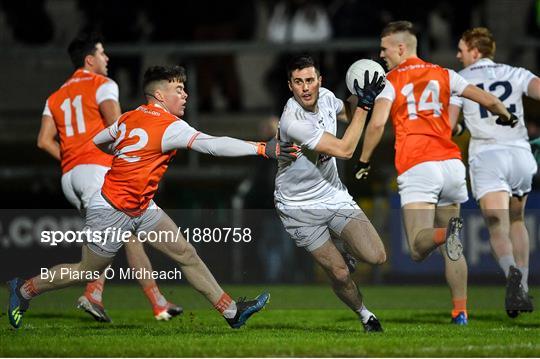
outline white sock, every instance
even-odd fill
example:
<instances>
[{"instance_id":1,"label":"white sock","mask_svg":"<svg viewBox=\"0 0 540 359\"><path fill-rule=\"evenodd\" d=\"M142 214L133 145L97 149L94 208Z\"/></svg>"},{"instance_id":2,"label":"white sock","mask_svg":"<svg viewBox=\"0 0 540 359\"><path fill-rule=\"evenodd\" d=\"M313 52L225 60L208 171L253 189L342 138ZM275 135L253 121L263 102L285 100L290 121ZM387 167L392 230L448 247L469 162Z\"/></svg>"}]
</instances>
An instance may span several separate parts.
<instances>
[{"instance_id":1,"label":"white sock","mask_svg":"<svg viewBox=\"0 0 540 359\"><path fill-rule=\"evenodd\" d=\"M506 256L502 256L498 259L498 263L504 272L506 278L509 274L509 270L510 266L518 267L517 266L513 255L504 255Z\"/></svg>"},{"instance_id":2,"label":"white sock","mask_svg":"<svg viewBox=\"0 0 540 359\"><path fill-rule=\"evenodd\" d=\"M520 270L522 274L522 278L521 283L524 290L524 291L528 293L529 290L528 285L528 280L529 268L527 267L519 267L519 271Z\"/></svg>"},{"instance_id":3,"label":"white sock","mask_svg":"<svg viewBox=\"0 0 540 359\"><path fill-rule=\"evenodd\" d=\"M362 306L362 307L356 311L359 316L359 317L363 324L366 324L370 317L372 316L377 317L365 307L363 303Z\"/></svg>"},{"instance_id":4,"label":"white sock","mask_svg":"<svg viewBox=\"0 0 540 359\"><path fill-rule=\"evenodd\" d=\"M234 318L237 312L237 308L236 303L233 299L229 305L223 312L223 317L230 319Z\"/></svg>"}]
</instances>

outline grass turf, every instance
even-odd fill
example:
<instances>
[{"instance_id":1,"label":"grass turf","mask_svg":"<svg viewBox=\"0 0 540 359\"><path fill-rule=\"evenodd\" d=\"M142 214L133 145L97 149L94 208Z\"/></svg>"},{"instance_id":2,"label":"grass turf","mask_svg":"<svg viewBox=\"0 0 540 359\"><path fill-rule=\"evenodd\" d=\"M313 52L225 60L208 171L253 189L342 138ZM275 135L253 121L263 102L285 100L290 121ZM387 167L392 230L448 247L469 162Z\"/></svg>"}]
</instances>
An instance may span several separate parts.
<instances>
[{"instance_id":1,"label":"grass turf","mask_svg":"<svg viewBox=\"0 0 540 359\"><path fill-rule=\"evenodd\" d=\"M363 288L367 306L377 314L386 330L383 334L365 334L358 320L333 294L328 286L273 286L264 288L252 286L227 286L226 290L233 295L255 296L266 288L273 294L271 301L265 310L251 318L247 325L239 330L232 330L201 296L187 286L162 286L162 291L168 299L184 306L185 312L182 317L166 322L154 321L149 305L140 290L135 285L106 285L105 297L108 312L113 319L113 324L99 324L73 305L82 291L79 287L46 294L33 300L30 310L25 315L23 326L18 330L11 330L3 308L0 329L0 357L41 357L45 356L104 357L121 357L246 356L253 357L276 356L366 356L462 357L481 356L497 357L520 356L540 356L540 313L524 314L513 320L508 318L503 309L504 287L470 287L469 292L470 324L464 328L450 324L448 288L440 286L380 286ZM5 286L0 293L0 301L4 309L7 302ZM540 288L531 288L533 296Z\"/></svg>"}]
</instances>

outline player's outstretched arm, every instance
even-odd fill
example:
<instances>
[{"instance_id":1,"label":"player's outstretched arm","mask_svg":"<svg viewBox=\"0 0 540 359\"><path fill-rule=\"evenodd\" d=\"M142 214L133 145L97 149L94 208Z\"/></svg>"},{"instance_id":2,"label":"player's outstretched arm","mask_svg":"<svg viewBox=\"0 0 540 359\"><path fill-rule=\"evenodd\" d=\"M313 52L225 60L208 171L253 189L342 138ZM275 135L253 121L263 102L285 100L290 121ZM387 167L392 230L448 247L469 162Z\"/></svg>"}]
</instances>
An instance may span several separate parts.
<instances>
[{"instance_id":1,"label":"player's outstretched arm","mask_svg":"<svg viewBox=\"0 0 540 359\"><path fill-rule=\"evenodd\" d=\"M342 159L351 159L362 133L367 115L367 111L357 108L350 123L341 139L325 131L315 148L315 151L324 154Z\"/></svg>"},{"instance_id":2,"label":"player's outstretched arm","mask_svg":"<svg viewBox=\"0 0 540 359\"><path fill-rule=\"evenodd\" d=\"M162 141L162 152L165 153L172 150L181 149L192 149L198 152L215 156L228 157L237 157L255 155L261 156L267 158L293 160L297 158L300 151L299 147L292 144L279 141L274 137L267 142L254 142L246 141L230 137L215 137L201 132L188 125L185 121L174 121L165 131Z\"/></svg>"},{"instance_id":3,"label":"player's outstretched arm","mask_svg":"<svg viewBox=\"0 0 540 359\"><path fill-rule=\"evenodd\" d=\"M60 146L56 138L57 134L57 130L54 121L52 117L47 115L43 115L42 118L40 130L38 135L37 144L38 148L42 149L51 155L51 156L60 161L61 157Z\"/></svg>"},{"instance_id":4,"label":"player's outstretched arm","mask_svg":"<svg viewBox=\"0 0 540 359\"><path fill-rule=\"evenodd\" d=\"M369 80L369 72L365 70L364 77L364 87L360 88L357 80L353 81L357 97L357 107L353 114L352 119L342 138L340 139L329 133L325 132L322 136L315 148L315 151L339 158L344 159L350 159L353 155L363 131L367 114L373 107L377 96L384 89L385 78L382 73L380 77L376 71L371 82Z\"/></svg>"},{"instance_id":5,"label":"player's outstretched arm","mask_svg":"<svg viewBox=\"0 0 540 359\"><path fill-rule=\"evenodd\" d=\"M215 137L199 132L187 148L192 149L198 152L215 156L226 157L237 157L255 155L272 159L296 159L300 150L298 146L277 141L277 139L273 138L267 142L256 142L246 141L230 137Z\"/></svg>"},{"instance_id":6,"label":"player's outstretched arm","mask_svg":"<svg viewBox=\"0 0 540 359\"><path fill-rule=\"evenodd\" d=\"M490 111L490 112L499 116L499 119L495 122L500 125L513 127L517 124L518 120L515 115L511 114L501 101L495 96L490 93L483 90L476 86L471 84L466 87L461 96L471 100L478 103Z\"/></svg>"}]
</instances>

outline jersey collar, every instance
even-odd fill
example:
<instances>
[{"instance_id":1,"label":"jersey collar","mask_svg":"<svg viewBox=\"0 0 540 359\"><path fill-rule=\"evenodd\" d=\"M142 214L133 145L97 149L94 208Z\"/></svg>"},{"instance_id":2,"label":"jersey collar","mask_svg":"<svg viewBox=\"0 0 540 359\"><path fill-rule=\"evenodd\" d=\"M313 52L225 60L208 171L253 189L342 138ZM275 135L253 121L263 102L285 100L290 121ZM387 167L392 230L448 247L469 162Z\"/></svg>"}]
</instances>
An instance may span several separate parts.
<instances>
[{"instance_id":1,"label":"jersey collar","mask_svg":"<svg viewBox=\"0 0 540 359\"><path fill-rule=\"evenodd\" d=\"M475 67L475 66L484 65L490 65L495 64L493 60L489 58L481 58L474 63L465 68L465 69L469 69Z\"/></svg>"}]
</instances>

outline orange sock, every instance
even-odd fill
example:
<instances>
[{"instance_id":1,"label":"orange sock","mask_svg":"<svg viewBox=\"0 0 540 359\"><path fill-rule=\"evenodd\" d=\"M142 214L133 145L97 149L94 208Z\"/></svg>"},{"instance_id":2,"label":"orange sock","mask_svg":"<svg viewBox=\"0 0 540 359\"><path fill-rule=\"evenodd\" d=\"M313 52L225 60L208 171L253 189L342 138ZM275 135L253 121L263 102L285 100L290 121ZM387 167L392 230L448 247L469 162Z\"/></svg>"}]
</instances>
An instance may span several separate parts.
<instances>
[{"instance_id":1,"label":"orange sock","mask_svg":"<svg viewBox=\"0 0 540 359\"><path fill-rule=\"evenodd\" d=\"M156 284L154 284L144 288L144 292L147 297L151 303L152 306L155 313L156 314L157 314L167 307L168 302L159 290L159 289Z\"/></svg>"},{"instance_id":2,"label":"orange sock","mask_svg":"<svg viewBox=\"0 0 540 359\"><path fill-rule=\"evenodd\" d=\"M222 314L229 307L232 302L232 298L226 293L223 293L222 295L216 304L214 304L214 307Z\"/></svg>"},{"instance_id":3,"label":"orange sock","mask_svg":"<svg viewBox=\"0 0 540 359\"><path fill-rule=\"evenodd\" d=\"M433 238L433 242L438 245L441 245L446 242L446 229L444 228L435 228L434 231Z\"/></svg>"},{"instance_id":4,"label":"orange sock","mask_svg":"<svg viewBox=\"0 0 540 359\"><path fill-rule=\"evenodd\" d=\"M87 284L86 289L84 295L88 300L96 304L102 305L103 281L97 280Z\"/></svg>"},{"instance_id":5,"label":"orange sock","mask_svg":"<svg viewBox=\"0 0 540 359\"><path fill-rule=\"evenodd\" d=\"M28 280L21 286L20 291L21 295L26 299L30 299L38 295L39 293L35 285L34 280L33 278L32 278Z\"/></svg>"},{"instance_id":6,"label":"orange sock","mask_svg":"<svg viewBox=\"0 0 540 359\"><path fill-rule=\"evenodd\" d=\"M453 306L452 315L453 318L457 316L460 312L464 312L466 317L468 317L466 306L467 298L462 298L458 299L452 299Z\"/></svg>"}]
</instances>

